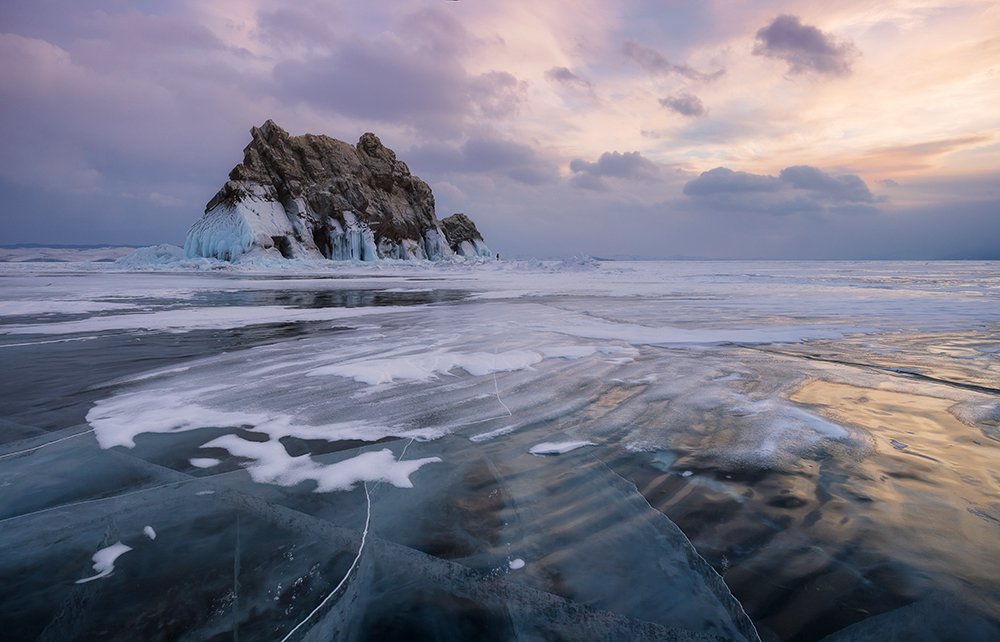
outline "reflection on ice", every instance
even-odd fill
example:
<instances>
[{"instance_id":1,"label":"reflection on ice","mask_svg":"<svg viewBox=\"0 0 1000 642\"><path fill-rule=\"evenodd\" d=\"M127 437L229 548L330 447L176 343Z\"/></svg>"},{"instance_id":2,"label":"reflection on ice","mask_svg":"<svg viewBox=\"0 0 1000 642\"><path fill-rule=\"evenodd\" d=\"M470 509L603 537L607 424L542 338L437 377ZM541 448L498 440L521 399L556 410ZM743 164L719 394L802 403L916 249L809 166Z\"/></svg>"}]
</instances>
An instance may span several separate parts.
<instances>
[{"instance_id":1,"label":"reflection on ice","mask_svg":"<svg viewBox=\"0 0 1000 642\"><path fill-rule=\"evenodd\" d=\"M134 330L184 332L197 330L234 328L257 324L339 320L370 315L371 311L354 308L330 308L306 309L273 306L267 307L187 308L182 309L91 317L84 320L41 323L0 325L0 334L66 334ZM407 309L386 306L376 310L380 314L389 314Z\"/></svg>"}]
</instances>

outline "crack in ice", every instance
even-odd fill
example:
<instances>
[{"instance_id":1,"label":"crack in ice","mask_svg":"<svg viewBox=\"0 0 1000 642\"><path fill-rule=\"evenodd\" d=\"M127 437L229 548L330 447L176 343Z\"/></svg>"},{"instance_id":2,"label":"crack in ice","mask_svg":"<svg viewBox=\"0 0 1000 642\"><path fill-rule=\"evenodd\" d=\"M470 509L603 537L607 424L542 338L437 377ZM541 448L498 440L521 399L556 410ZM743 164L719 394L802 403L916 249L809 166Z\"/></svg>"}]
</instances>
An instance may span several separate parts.
<instances>
[{"instance_id":1,"label":"crack in ice","mask_svg":"<svg viewBox=\"0 0 1000 642\"><path fill-rule=\"evenodd\" d=\"M366 497L367 511L366 519L360 545L356 555L351 565L344 576L332 591L301 621L284 637L282 638L281 642L286 642L319 611L327 604L346 582L358 564L365 546L367 536L371 517L371 502L370 493L367 482L364 483Z\"/></svg>"},{"instance_id":2,"label":"crack in ice","mask_svg":"<svg viewBox=\"0 0 1000 642\"><path fill-rule=\"evenodd\" d=\"M94 432L94 429L90 429L64 437L33 447L0 455L0 460L26 453L33 452L42 448L70 439L84 435L89 434Z\"/></svg>"},{"instance_id":3,"label":"crack in ice","mask_svg":"<svg viewBox=\"0 0 1000 642\"><path fill-rule=\"evenodd\" d=\"M361 540L357 553L351 565L343 577L333 590L301 621L280 641L285 642L289 639L333 598L347 581L359 562L365 546L370 524L372 510L370 489L366 480L364 486L366 498L366 518ZM396 461L401 462L408 448L414 442L415 438L411 438L404 447ZM378 480L373 483L377 489L383 480Z\"/></svg>"}]
</instances>

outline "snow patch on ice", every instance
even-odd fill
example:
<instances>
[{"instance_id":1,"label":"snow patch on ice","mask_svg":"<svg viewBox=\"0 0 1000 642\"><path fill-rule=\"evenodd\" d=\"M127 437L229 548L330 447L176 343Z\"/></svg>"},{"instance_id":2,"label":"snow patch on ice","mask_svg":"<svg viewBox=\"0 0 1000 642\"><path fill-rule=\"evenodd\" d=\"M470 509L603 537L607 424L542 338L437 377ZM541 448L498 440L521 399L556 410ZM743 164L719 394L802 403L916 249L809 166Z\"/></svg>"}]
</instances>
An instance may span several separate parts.
<instances>
[{"instance_id":1,"label":"snow patch on ice","mask_svg":"<svg viewBox=\"0 0 1000 642\"><path fill-rule=\"evenodd\" d=\"M568 441L566 442L545 442L537 444L529 449L529 453L536 456L555 455L560 455L584 447L598 445L590 441Z\"/></svg>"},{"instance_id":2,"label":"snow patch on ice","mask_svg":"<svg viewBox=\"0 0 1000 642\"><path fill-rule=\"evenodd\" d=\"M221 463L220 459L210 458L191 458L189 461L192 466L203 469L212 467L217 465Z\"/></svg>"},{"instance_id":3,"label":"snow patch on ice","mask_svg":"<svg viewBox=\"0 0 1000 642\"><path fill-rule=\"evenodd\" d=\"M573 360L593 355L597 352L596 346L584 346L562 345L560 346L548 346L539 348L538 351L546 358L559 358Z\"/></svg>"},{"instance_id":4,"label":"snow patch on ice","mask_svg":"<svg viewBox=\"0 0 1000 642\"><path fill-rule=\"evenodd\" d=\"M648 440L635 439L630 441L625 444L626 451L634 454L641 453L646 453L659 451L663 446L654 441Z\"/></svg>"},{"instance_id":5,"label":"snow patch on ice","mask_svg":"<svg viewBox=\"0 0 1000 642\"><path fill-rule=\"evenodd\" d=\"M135 437L144 433L176 433L216 426L239 426L253 423L259 416L249 413L237 413L221 411L188 403L165 390L121 394L95 403L86 416L86 420L91 427L101 448L108 449L116 446L135 447Z\"/></svg>"},{"instance_id":6,"label":"snow patch on ice","mask_svg":"<svg viewBox=\"0 0 1000 642\"><path fill-rule=\"evenodd\" d=\"M129 309L135 308L134 304L78 300L9 300L0 302L0 316L14 316L60 314L68 315Z\"/></svg>"},{"instance_id":7,"label":"snow patch on ice","mask_svg":"<svg viewBox=\"0 0 1000 642\"><path fill-rule=\"evenodd\" d=\"M153 246L140 247L127 255L119 258L115 262L116 266L128 269L142 268L175 264L186 258L183 248L168 244L161 244Z\"/></svg>"},{"instance_id":8,"label":"snow patch on ice","mask_svg":"<svg viewBox=\"0 0 1000 642\"><path fill-rule=\"evenodd\" d=\"M516 558L509 561L508 565L511 570L519 570L525 566L525 561L520 558Z\"/></svg>"},{"instance_id":9,"label":"snow patch on ice","mask_svg":"<svg viewBox=\"0 0 1000 642\"><path fill-rule=\"evenodd\" d=\"M198 404L192 398L167 389L151 389L117 395L97 402L87 415L86 420L93 429L99 445L105 449L117 446L134 447L136 436L145 433L169 434L207 428L251 426L254 431L264 433L276 440L285 437L296 437L302 439L320 439L329 441L350 440L374 441L391 436L410 437L429 439L440 436L439 432L428 428L418 429L401 429L360 421L353 421L316 425L298 423L289 415L261 412L220 410Z\"/></svg>"},{"instance_id":10,"label":"snow patch on ice","mask_svg":"<svg viewBox=\"0 0 1000 642\"><path fill-rule=\"evenodd\" d=\"M143 534L151 540L155 540L157 536L155 531L152 526L147 525L143 529Z\"/></svg>"},{"instance_id":11,"label":"snow patch on ice","mask_svg":"<svg viewBox=\"0 0 1000 642\"><path fill-rule=\"evenodd\" d=\"M952 415L967 425L979 427L989 438L1000 440L1000 402L988 401L964 401L956 404L949 409Z\"/></svg>"},{"instance_id":12,"label":"snow patch on ice","mask_svg":"<svg viewBox=\"0 0 1000 642\"><path fill-rule=\"evenodd\" d=\"M757 449L759 454L770 455L787 448L790 437L792 443L799 445L810 445L822 439L840 440L849 438L850 434L844 427L802 409L771 399L749 403L737 408L738 412L762 421L768 428L765 437Z\"/></svg>"},{"instance_id":13,"label":"snow patch on ice","mask_svg":"<svg viewBox=\"0 0 1000 642\"><path fill-rule=\"evenodd\" d=\"M397 461L391 450L387 449L362 453L351 458L332 464L320 464L307 454L296 457L289 455L282 444L276 441L258 442L247 441L235 435L226 435L204 444L206 448L214 447L226 449L232 455L252 460L245 468L255 482L287 486L293 486L306 481L314 481L317 485L316 492L349 491L359 482L387 482L399 488L413 488L409 476L425 465L442 461L438 456L412 460Z\"/></svg>"},{"instance_id":14,"label":"snow patch on ice","mask_svg":"<svg viewBox=\"0 0 1000 642\"><path fill-rule=\"evenodd\" d=\"M497 437L509 434L515 430L516 426L510 425L512 426L506 426L490 431L468 437L470 441L477 443L491 440Z\"/></svg>"},{"instance_id":15,"label":"snow patch on ice","mask_svg":"<svg viewBox=\"0 0 1000 642\"><path fill-rule=\"evenodd\" d=\"M98 574L77 580L76 583L81 584L106 577L112 574L114 570L114 563L120 556L133 549L119 541L115 544L106 547L99 550L92 556L93 568Z\"/></svg>"},{"instance_id":16,"label":"snow patch on ice","mask_svg":"<svg viewBox=\"0 0 1000 642\"><path fill-rule=\"evenodd\" d=\"M396 381L428 381L456 369L461 369L474 376L483 376L488 374L526 369L543 360L541 354L527 350L512 350L499 353L481 352L465 353L438 351L405 356L376 359L364 358L314 369L308 372L308 376L337 375L370 385L387 384Z\"/></svg>"},{"instance_id":17,"label":"snow patch on ice","mask_svg":"<svg viewBox=\"0 0 1000 642\"><path fill-rule=\"evenodd\" d=\"M470 299L485 300L497 300L523 298L541 294L540 292L533 290L500 290L498 291L493 291L473 293L469 297Z\"/></svg>"},{"instance_id":18,"label":"snow patch on ice","mask_svg":"<svg viewBox=\"0 0 1000 642\"><path fill-rule=\"evenodd\" d=\"M772 399L749 401L737 394L723 406L724 412L735 419L737 429L731 437L710 448L714 454L735 463L757 467L771 467L796 458L825 441L837 442L860 448L867 445L845 427L782 400Z\"/></svg>"},{"instance_id":19,"label":"snow patch on ice","mask_svg":"<svg viewBox=\"0 0 1000 642\"><path fill-rule=\"evenodd\" d=\"M794 343L802 340L839 338L852 329L817 326L778 326L751 328L693 329L664 326L653 327L630 323L578 318L540 328L545 330L587 339L610 340L619 340L638 345L694 345L701 344L714 345L735 343L743 344Z\"/></svg>"}]
</instances>

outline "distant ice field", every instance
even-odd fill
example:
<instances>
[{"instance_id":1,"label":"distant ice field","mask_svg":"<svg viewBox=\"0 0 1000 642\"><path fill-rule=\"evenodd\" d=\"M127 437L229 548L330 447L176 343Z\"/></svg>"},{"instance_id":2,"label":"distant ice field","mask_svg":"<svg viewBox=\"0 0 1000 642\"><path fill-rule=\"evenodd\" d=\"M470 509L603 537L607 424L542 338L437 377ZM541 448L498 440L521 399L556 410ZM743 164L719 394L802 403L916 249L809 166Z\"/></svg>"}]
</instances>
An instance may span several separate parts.
<instances>
[{"instance_id":1,"label":"distant ice field","mask_svg":"<svg viewBox=\"0 0 1000 642\"><path fill-rule=\"evenodd\" d=\"M605 639L659 639L682 632L696 639L814 639L872 634L890 620L901 631L960 630L967 639L991 639L1000 627L1000 263L990 262L605 262L591 260L431 263L407 262L242 265L132 261L113 263L0 263L0 352L6 365L0 384L0 544L25 551L21 559L0 562L0 574L21 578L0 588L0 623L19 640L63 633L83 639L107 630L159 632L155 613L181 609L187 631L199 640L256 627L270 639L314 635L364 639L444 624L443 634L501 632L501 638L603 633ZM183 608L161 589L186 585L203 607ZM216 568L214 581L199 581L204 568ZM922 604L944 605L922 615Z\"/></svg>"}]
</instances>

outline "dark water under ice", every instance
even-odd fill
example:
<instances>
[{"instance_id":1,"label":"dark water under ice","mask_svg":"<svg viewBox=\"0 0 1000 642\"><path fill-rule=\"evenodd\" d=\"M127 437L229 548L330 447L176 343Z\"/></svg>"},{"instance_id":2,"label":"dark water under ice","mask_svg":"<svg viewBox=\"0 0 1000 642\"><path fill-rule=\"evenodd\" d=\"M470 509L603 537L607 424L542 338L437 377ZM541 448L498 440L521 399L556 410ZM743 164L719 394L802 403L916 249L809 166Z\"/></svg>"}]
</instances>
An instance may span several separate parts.
<instances>
[{"instance_id":1,"label":"dark water under ice","mask_svg":"<svg viewBox=\"0 0 1000 642\"><path fill-rule=\"evenodd\" d=\"M915 266L894 264L803 267L776 264L602 266L602 272L466 274L409 273L318 279L247 275L5 274L2 299L20 314L0 316L0 546L0 631L10 640L217 640L348 639L360 640L665 639L866 640L870 639L991 640L1000 638L1000 312L995 264ZM66 302L64 314L29 303L50 300L41 281L56 283L56 300L130 305L86 312ZM100 579L92 555L119 542L129 547ZM275 311L267 316L207 322L219 308ZM543 443L587 443L561 454L533 455L528 451Z\"/></svg>"}]
</instances>

